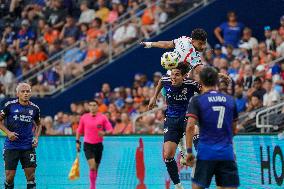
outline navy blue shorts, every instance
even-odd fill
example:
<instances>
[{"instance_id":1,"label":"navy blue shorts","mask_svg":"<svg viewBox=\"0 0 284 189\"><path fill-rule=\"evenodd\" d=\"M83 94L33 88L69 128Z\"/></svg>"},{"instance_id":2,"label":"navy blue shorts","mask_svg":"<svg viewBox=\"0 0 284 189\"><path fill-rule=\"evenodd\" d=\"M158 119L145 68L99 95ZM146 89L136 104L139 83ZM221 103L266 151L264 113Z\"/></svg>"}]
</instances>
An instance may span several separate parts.
<instances>
[{"instance_id":1,"label":"navy blue shorts","mask_svg":"<svg viewBox=\"0 0 284 189\"><path fill-rule=\"evenodd\" d=\"M186 120L185 116L180 116L182 117L174 118L170 117L166 117L164 123L164 142L170 141L175 143L178 144L180 140L183 136L184 135L187 123L187 118Z\"/></svg>"},{"instance_id":2,"label":"navy blue shorts","mask_svg":"<svg viewBox=\"0 0 284 189\"><path fill-rule=\"evenodd\" d=\"M205 188L209 188L212 178L215 174L215 178L217 186L224 187L238 187L240 184L238 170L237 165L235 161L229 161L215 160L211 161L207 160L197 160L197 161L192 170L192 182L201 187Z\"/></svg>"}]
</instances>

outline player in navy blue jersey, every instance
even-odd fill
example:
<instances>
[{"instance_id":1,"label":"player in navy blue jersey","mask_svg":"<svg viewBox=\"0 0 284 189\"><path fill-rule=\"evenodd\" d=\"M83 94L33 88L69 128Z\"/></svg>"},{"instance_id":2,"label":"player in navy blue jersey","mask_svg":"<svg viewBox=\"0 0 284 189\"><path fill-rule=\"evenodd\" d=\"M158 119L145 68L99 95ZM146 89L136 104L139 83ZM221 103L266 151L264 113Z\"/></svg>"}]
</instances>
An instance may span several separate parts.
<instances>
[{"instance_id":1,"label":"player in navy blue jersey","mask_svg":"<svg viewBox=\"0 0 284 189\"><path fill-rule=\"evenodd\" d=\"M188 165L192 166L195 158L192 152L193 131L196 123L199 122L199 143L198 143L196 163L193 169L192 180L192 189L200 189L209 188L213 175L215 175L216 183L221 189L236 189L239 185L239 178L237 166L234 156L233 145L233 137L237 121L236 122L238 116L235 101L231 96L216 91L218 80L218 73L214 68L206 67L201 72L199 76L202 86L203 94L192 98L189 104L187 116L188 116L188 122L186 130L187 156Z\"/></svg>"},{"instance_id":2,"label":"player in navy blue jersey","mask_svg":"<svg viewBox=\"0 0 284 189\"><path fill-rule=\"evenodd\" d=\"M0 129L6 133L7 137L4 144L4 153L3 153L5 165L5 175L6 173L5 189L14 189L14 179L18 162L20 161L25 173L27 181L27 189L35 189L36 187L35 179L36 159L36 154L35 149L38 143L38 138L40 135L41 130L40 119L40 110L38 106L31 102L29 100L31 96L31 86L26 83L19 83L16 89L18 99L13 100L6 102L4 106L1 111L0 118L1 121L4 120L4 125L0 124ZM33 129L36 124L35 131L33 134Z\"/></svg>"},{"instance_id":3,"label":"player in navy blue jersey","mask_svg":"<svg viewBox=\"0 0 284 189\"><path fill-rule=\"evenodd\" d=\"M164 126L164 146L163 153L166 166L171 179L175 185L175 187L179 189L183 188L180 182L177 164L174 158L177 146L185 131L186 123L186 117L185 117L190 97L191 98L196 93L200 93L200 85L195 81L188 79L186 76L190 66L180 63L177 68L171 70L171 76L163 76L159 82L156 88L154 97L150 101L149 105L149 109L153 108L156 103L157 98L162 88L166 89L165 90L165 96L167 104L166 115Z\"/></svg>"}]
</instances>

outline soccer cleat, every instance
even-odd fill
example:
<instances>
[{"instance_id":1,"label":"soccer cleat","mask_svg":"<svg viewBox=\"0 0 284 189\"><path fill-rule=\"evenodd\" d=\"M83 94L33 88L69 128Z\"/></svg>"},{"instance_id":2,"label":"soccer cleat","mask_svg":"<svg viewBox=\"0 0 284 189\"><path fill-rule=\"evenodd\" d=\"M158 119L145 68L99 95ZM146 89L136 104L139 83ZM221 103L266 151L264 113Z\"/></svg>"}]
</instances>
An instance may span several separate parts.
<instances>
[{"instance_id":1,"label":"soccer cleat","mask_svg":"<svg viewBox=\"0 0 284 189\"><path fill-rule=\"evenodd\" d=\"M175 185L175 189L184 189L184 187L180 184L182 183L179 183Z\"/></svg>"}]
</instances>

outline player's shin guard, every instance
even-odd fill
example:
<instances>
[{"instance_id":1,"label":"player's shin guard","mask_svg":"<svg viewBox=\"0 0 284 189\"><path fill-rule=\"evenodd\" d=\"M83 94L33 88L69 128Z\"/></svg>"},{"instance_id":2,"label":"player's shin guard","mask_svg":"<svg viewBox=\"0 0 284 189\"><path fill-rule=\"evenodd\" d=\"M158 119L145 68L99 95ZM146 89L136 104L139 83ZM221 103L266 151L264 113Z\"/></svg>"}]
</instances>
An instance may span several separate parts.
<instances>
[{"instance_id":1,"label":"player's shin guard","mask_svg":"<svg viewBox=\"0 0 284 189\"><path fill-rule=\"evenodd\" d=\"M169 172L170 177L174 184L176 184L180 183L180 179L179 177L177 164L174 158L169 158L171 159L165 159L165 163L167 168L168 174Z\"/></svg>"},{"instance_id":2,"label":"player's shin guard","mask_svg":"<svg viewBox=\"0 0 284 189\"><path fill-rule=\"evenodd\" d=\"M14 189L14 183L8 183L6 180L4 184L5 185L5 189Z\"/></svg>"},{"instance_id":3,"label":"player's shin guard","mask_svg":"<svg viewBox=\"0 0 284 189\"><path fill-rule=\"evenodd\" d=\"M36 189L36 185L35 181L28 181L27 184L27 189Z\"/></svg>"}]
</instances>

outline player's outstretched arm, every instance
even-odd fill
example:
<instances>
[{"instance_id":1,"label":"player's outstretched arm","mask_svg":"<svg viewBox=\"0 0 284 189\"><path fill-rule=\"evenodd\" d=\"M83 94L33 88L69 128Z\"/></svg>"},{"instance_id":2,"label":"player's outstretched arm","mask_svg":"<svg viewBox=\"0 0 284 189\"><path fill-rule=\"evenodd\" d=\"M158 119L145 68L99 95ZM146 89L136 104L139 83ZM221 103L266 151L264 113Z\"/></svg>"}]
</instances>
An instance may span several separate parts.
<instances>
[{"instance_id":1,"label":"player's outstretched arm","mask_svg":"<svg viewBox=\"0 0 284 189\"><path fill-rule=\"evenodd\" d=\"M175 46L173 41L160 41L156 42L140 42L140 45L144 46L144 48L160 48L167 49L174 48Z\"/></svg>"},{"instance_id":2,"label":"player's outstretched arm","mask_svg":"<svg viewBox=\"0 0 284 189\"><path fill-rule=\"evenodd\" d=\"M159 94L161 91L162 87L162 83L161 79L160 79L155 89L155 91L154 95L150 100L148 107L148 110L151 110L156 104L157 98Z\"/></svg>"}]
</instances>

